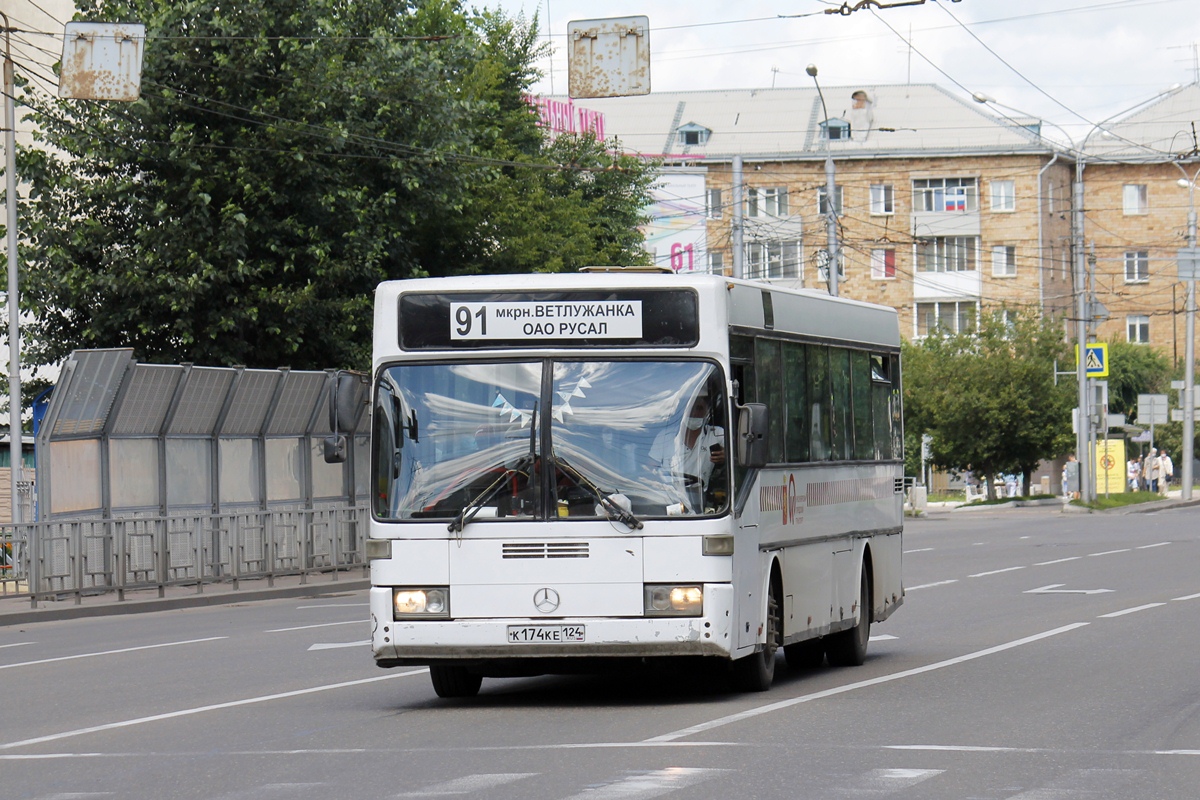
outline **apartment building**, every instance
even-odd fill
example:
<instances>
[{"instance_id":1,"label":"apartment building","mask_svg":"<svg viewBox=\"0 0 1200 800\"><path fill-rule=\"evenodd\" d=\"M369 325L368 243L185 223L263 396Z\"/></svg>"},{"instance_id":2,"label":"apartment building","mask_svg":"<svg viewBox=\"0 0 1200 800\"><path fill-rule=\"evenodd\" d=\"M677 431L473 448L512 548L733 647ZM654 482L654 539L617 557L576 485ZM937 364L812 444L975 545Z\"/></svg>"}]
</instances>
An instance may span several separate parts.
<instances>
[{"instance_id":1,"label":"apartment building","mask_svg":"<svg viewBox=\"0 0 1200 800\"><path fill-rule=\"evenodd\" d=\"M1098 301L1108 308L1109 318L1098 324L1098 339L1119 339L1152 345L1175 359L1182 359L1186 349L1185 288L1178 275L1176 256L1188 243L1189 213L1196 209L1196 183L1200 176L1200 134L1195 127L1200 116L1200 85L1192 84L1164 93L1116 120L1099 123L1084 142L1084 243L1092 273L1092 288Z\"/></svg>"},{"instance_id":2,"label":"apartment building","mask_svg":"<svg viewBox=\"0 0 1200 800\"><path fill-rule=\"evenodd\" d=\"M824 87L825 104L815 88L695 91L576 101L578 105L604 115L606 134L617 137L622 149L661 159L663 180L646 238L657 262L677 270L697 269L732 275L735 225L741 224L743 277L825 290L827 283L819 252L826 248L826 152L832 157L836 176L833 202L838 215L840 295L897 307L905 335L918 338L939 327L963 331L980 312L1003 306L1055 313L1071 307L1070 192L1075 163L1041 137L1039 120L1001 118L932 84ZM735 155L740 157L743 198L740 220L733 207Z\"/></svg>"}]
</instances>

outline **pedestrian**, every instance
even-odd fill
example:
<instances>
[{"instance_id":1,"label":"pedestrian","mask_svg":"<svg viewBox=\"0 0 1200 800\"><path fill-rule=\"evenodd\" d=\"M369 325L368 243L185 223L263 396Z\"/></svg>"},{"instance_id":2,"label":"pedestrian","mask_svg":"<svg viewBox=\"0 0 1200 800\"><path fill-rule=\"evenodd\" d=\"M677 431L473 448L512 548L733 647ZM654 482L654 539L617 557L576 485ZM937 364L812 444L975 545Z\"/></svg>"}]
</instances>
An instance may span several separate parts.
<instances>
[{"instance_id":1,"label":"pedestrian","mask_svg":"<svg viewBox=\"0 0 1200 800\"><path fill-rule=\"evenodd\" d=\"M1158 492L1159 464L1159 460L1154 449L1152 447L1143 460L1143 491Z\"/></svg>"},{"instance_id":2,"label":"pedestrian","mask_svg":"<svg viewBox=\"0 0 1200 800\"><path fill-rule=\"evenodd\" d=\"M1173 462L1165 449L1161 449L1159 459L1159 492L1164 496L1168 496L1170 484L1173 476Z\"/></svg>"},{"instance_id":3,"label":"pedestrian","mask_svg":"<svg viewBox=\"0 0 1200 800\"><path fill-rule=\"evenodd\" d=\"M1128 487L1130 492L1136 492L1138 488L1138 482L1140 474L1140 465L1137 457L1133 457L1128 461L1127 468Z\"/></svg>"}]
</instances>

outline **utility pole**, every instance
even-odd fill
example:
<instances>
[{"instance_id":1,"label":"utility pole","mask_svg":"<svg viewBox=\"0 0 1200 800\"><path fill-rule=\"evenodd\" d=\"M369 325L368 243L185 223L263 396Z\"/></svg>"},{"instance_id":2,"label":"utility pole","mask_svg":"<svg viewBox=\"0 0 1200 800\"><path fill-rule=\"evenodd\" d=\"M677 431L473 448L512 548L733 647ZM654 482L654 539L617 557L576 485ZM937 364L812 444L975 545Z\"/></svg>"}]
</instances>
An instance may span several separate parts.
<instances>
[{"instance_id":1,"label":"utility pole","mask_svg":"<svg viewBox=\"0 0 1200 800\"><path fill-rule=\"evenodd\" d=\"M823 141L825 154L826 200L827 268L829 294L835 297L839 295L839 265L838 252L839 248L837 224L836 193L836 177L829 136L829 117L823 93L817 79L818 70L815 64L809 64L806 69L807 74L813 78L822 106L825 122Z\"/></svg>"},{"instance_id":2,"label":"utility pole","mask_svg":"<svg viewBox=\"0 0 1200 800\"><path fill-rule=\"evenodd\" d=\"M743 261L744 257L743 242L743 163L741 155L734 155L732 163L732 271L732 277L739 279L743 277Z\"/></svg>"},{"instance_id":3,"label":"utility pole","mask_svg":"<svg viewBox=\"0 0 1200 800\"><path fill-rule=\"evenodd\" d=\"M5 39L5 52L3 68L5 129L4 133L6 186L7 239L7 302L9 353L8 365L9 391L11 503L11 521L15 524L22 522L19 494L19 488L22 481L22 447L23 441L19 341L19 310L17 234L17 200L15 142L15 93L14 64L11 57L11 29L7 15L0 13L3 19Z\"/></svg>"},{"instance_id":4,"label":"utility pole","mask_svg":"<svg viewBox=\"0 0 1200 800\"><path fill-rule=\"evenodd\" d=\"M1200 175L1200 171L1189 177L1182 166L1175 163L1185 177L1178 182L1187 187L1189 194L1188 231L1188 253L1177 255L1177 266L1180 277L1184 279L1186 288L1185 323L1185 376L1184 387L1180 402L1183 412L1183 427L1181 461L1181 499L1190 500L1193 493L1195 414L1195 350L1194 346L1196 309L1195 282L1197 267L1197 215L1195 205L1195 184Z\"/></svg>"},{"instance_id":5,"label":"utility pole","mask_svg":"<svg viewBox=\"0 0 1200 800\"><path fill-rule=\"evenodd\" d=\"M1072 236L1075 253L1076 331L1077 345L1078 420L1076 433L1077 459L1080 465L1080 497L1085 503L1094 500L1094 485L1090 479L1092 458L1088 450L1090 439L1091 420L1086 360L1088 305L1086 273L1086 256L1084 252L1083 231L1084 216L1083 199L1084 195L1083 186L1084 156L1080 151L1076 155L1076 178L1073 188L1073 215Z\"/></svg>"}]
</instances>

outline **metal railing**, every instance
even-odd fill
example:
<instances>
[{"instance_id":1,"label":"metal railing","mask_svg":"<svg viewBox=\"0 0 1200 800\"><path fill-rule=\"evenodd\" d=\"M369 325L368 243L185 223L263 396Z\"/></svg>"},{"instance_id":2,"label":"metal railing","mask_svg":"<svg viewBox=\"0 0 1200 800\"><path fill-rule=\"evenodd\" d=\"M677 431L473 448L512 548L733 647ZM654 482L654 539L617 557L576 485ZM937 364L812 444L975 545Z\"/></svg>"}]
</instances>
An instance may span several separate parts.
<instances>
[{"instance_id":1,"label":"metal railing","mask_svg":"<svg viewBox=\"0 0 1200 800\"><path fill-rule=\"evenodd\" d=\"M84 595L116 592L121 601L127 591L154 589L163 597L167 586L193 586L202 593L206 584L229 581L236 590L240 579L266 579L270 585L276 577L300 575L302 584L312 574L329 572L335 581L339 571L365 566L363 542L367 535L368 507L345 506L332 508L291 510L247 510L227 513L55 521L0 526L0 596L25 596L35 608L40 600L74 598L78 604Z\"/></svg>"}]
</instances>

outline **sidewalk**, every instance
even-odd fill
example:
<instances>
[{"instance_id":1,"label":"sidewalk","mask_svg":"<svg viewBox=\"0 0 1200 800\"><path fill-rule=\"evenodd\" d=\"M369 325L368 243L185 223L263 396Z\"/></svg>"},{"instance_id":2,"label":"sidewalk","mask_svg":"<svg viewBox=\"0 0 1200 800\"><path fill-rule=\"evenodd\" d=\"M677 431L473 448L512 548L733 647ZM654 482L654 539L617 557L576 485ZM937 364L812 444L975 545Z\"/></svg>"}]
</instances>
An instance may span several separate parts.
<instances>
[{"instance_id":1,"label":"sidewalk","mask_svg":"<svg viewBox=\"0 0 1200 800\"><path fill-rule=\"evenodd\" d=\"M38 622L238 603L260 600L341 595L369 588L370 583L362 568L333 573L310 574L304 584L300 575L276 577L270 587L267 579L240 580L238 590L229 582L203 584L201 592L196 585L164 587L162 598L156 588L125 592L125 600L119 600L116 591L78 597L68 594L57 600L40 599L34 609L28 596L0 595L0 627Z\"/></svg>"},{"instance_id":2,"label":"sidewalk","mask_svg":"<svg viewBox=\"0 0 1200 800\"><path fill-rule=\"evenodd\" d=\"M965 512L1001 511L1017 508L1042 507L1051 508L1064 513L1093 513L1126 514L1151 513L1173 508L1190 507L1200 505L1200 492L1193 492L1192 500L1182 500L1182 489L1171 489L1163 500L1148 502L1101 511L1096 511L1068 504L1060 496L1046 496L1035 499L988 505L975 505L967 506L963 501L931 502L927 504L926 514L938 514L961 510Z\"/></svg>"}]
</instances>

